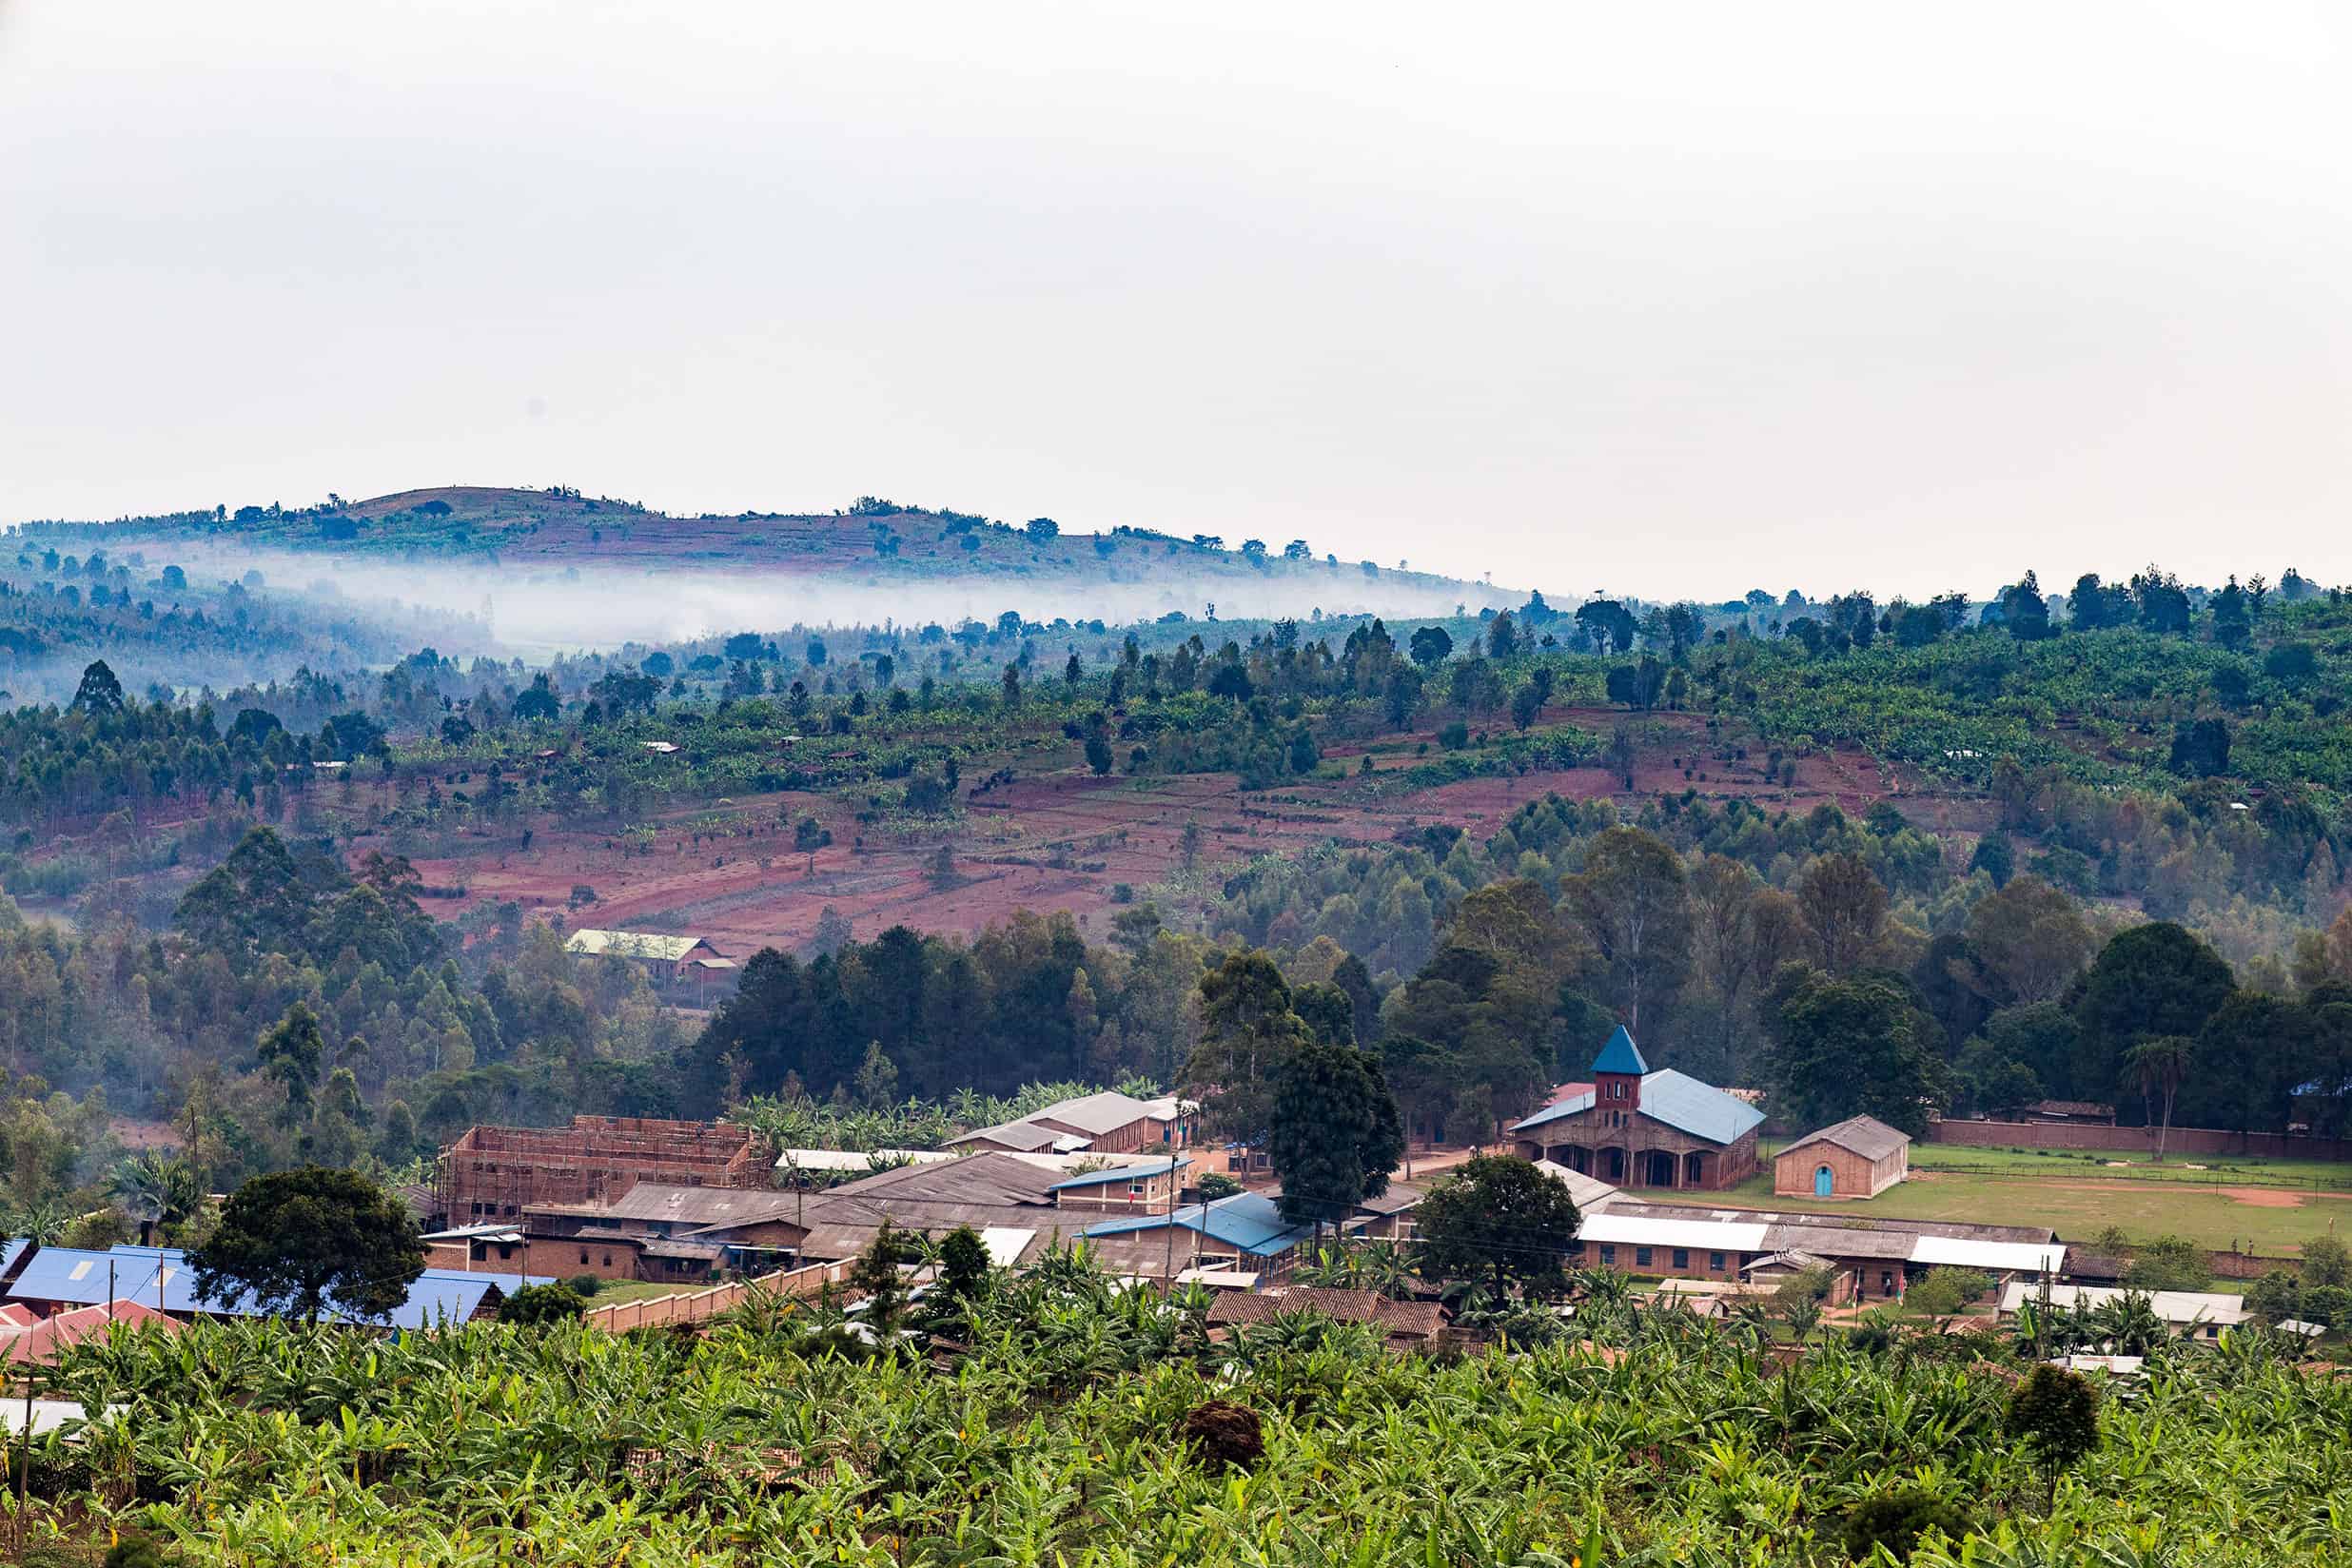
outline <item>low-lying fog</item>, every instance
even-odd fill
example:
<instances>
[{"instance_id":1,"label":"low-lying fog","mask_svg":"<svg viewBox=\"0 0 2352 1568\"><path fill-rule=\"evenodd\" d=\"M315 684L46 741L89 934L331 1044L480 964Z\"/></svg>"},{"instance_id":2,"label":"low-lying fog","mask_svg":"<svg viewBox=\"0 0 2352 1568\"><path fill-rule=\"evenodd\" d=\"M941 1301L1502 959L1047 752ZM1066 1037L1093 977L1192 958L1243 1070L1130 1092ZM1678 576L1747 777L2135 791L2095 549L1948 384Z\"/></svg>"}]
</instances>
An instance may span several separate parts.
<instances>
[{"instance_id":1,"label":"low-lying fog","mask_svg":"<svg viewBox=\"0 0 2352 1568\"><path fill-rule=\"evenodd\" d=\"M957 624L968 617L992 621L1009 609L1032 621L1100 619L1111 625L1157 618L1173 610L1201 619L1212 605L1220 618L1369 614L1402 617L1451 616L1460 607L1512 606L1526 596L1481 585L1447 583L1408 576L1365 577L1352 565L1332 574L1272 572L1263 580L1195 574L1133 583L992 577L929 582L857 581L779 573L625 570L590 565L532 572L505 566L388 565L357 558L308 554L222 553L217 559L184 550L178 559L192 576L223 577L259 569L271 588L306 588L354 600L394 603L463 615L482 625L500 651L528 658L746 631L771 632L794 626ZM152 548L147 551L149 572L161 565Z\"/></svg>"}]
</instances>

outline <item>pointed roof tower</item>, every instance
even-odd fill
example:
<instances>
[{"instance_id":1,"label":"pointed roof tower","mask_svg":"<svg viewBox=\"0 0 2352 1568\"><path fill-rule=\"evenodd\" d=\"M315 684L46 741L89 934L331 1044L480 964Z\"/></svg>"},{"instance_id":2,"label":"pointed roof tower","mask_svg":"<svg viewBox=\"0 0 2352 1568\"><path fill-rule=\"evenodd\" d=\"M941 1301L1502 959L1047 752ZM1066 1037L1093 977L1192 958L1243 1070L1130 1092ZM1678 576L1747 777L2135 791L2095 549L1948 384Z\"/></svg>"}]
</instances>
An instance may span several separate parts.
<instances>
[{"instance_id":1,"label":"pointed roof tower","mask_svg":"<svg viewBox=\"0 0 2352 1568\"><path fill-rule=\"evenodd\" d=\"M1593 1063L1591 1069L1597 1078L1602 1075L1625 1075L1639 1076L1647 1073L1649 1069L1631 1034L1623 1026L1619 1025L1614 1031Z\"/></svg>"}]
</instances>

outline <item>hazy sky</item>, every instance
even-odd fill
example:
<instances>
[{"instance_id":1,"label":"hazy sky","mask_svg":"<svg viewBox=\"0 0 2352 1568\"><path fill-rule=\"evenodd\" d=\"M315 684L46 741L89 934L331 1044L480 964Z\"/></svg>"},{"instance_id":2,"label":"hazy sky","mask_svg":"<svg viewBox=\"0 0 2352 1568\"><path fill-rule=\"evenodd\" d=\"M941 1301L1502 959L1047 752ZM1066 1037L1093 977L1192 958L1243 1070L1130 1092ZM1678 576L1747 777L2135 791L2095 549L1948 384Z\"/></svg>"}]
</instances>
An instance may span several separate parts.
<instances>
[{"instance_id":1,"label":"hazy sky","mask_svg":"<svg viewBox=\"0 0 2352 1568\"><path fill-rule=\"evenodd\" d=\"M801 5L574 0L0 0L0 519L368 495L436 482L572 484L676 511L829 509L864 491L1006 517L1259 537L1544 588L1718 596L1753 586L1923 592L2162 561L2200 580L2236 570L2352 578L2352 114L2343 8L2287 4L1467 6Z\"/></svg>"}]
</instances>

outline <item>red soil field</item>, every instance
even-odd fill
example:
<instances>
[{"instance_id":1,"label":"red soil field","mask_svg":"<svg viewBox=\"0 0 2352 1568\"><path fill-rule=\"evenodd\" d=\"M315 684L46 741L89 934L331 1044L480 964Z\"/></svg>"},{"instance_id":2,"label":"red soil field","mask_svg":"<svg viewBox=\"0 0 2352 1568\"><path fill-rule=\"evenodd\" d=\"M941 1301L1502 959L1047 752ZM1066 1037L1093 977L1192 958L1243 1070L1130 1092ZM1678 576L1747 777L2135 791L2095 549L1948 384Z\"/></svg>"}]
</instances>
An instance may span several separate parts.
<instances>
[{"instance_id":1,"label":"red soil field","mask_svg":"<svg viewBox=\"0 0 2352 1568\"><path fill-rule=\"evenodd\" d=\"M1446 822L1482 837L1496 832L1513 812L1551 792L1575 799L1649 797L1695 789L1704 798L1751 797L1769 812L1805 813L1827 801L1857 814L1884 797L1937 832L1981 828L1984 803L1889 791L1894 782L1868 756L1832 752L1800 759L1794 788L1764 782L1760 749L1748 761L1711 758L1698 715L1660 715L1663 729L1689 736L1687 753L1673 738L1637 757L1632 793L1607 769L1592 767L1465 781L1406 793L1381 777L1425 759L1407 753L1378 755L1373 780L1304 781L1244 797L1231 774L1102 779L1074 765L973 794L950 844L958 883L935 888L928 873L944 835L864 829L834 800L805 794L734 797L725 813L736 825L734 837L709 832L710 810L679 811L657 824L651 841L632 845L608 833L539 825L530 849L417 860L427 884L465 888L463 898L434 903L438 913L509 898L578 926L695 931L730 955L806 944L827 907L846 917L861 940L897 923L922 931L970 934L1021 910L1071 912L1092 938L1106 935L1118 884L1142 892L1179 870L1186 823L1201 828L1200 864L1212 870L1270 853L1299 853L1328 841L1385 844L1405 829ZM807 814L824 822L837 841L813 858L793 852L787 823ZM576 884L595 889L597 900L575 911L566 905ZM1581 712L1560 714L1598 729L1617 715Z\"/></svg>"}]
</instances>

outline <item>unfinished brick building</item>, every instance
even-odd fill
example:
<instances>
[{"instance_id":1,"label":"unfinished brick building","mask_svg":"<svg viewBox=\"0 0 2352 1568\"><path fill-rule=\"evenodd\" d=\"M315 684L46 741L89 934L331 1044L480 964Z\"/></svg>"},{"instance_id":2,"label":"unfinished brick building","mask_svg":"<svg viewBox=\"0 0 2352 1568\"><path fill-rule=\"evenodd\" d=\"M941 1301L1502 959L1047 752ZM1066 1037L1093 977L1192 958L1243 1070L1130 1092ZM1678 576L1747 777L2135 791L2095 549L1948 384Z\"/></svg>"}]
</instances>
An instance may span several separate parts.
<instances>
[{"instance_id":1,"label":"unfinished brick building","mask_svg":"<svg viewBox=\"0 0 2352 1568\"><path fill-rule=\"evenodd\" d=\"M773 1156L752 1131L729 1124L581 1115L568 1127L535 1128L480 1126L468 1129L442 1152L437 1196L443 1224L459 1225L519 1218L532 1205L610 1204L642 1182L692 1186L756 1188L768 1186Z\"/></svg>"}]
</instances>

